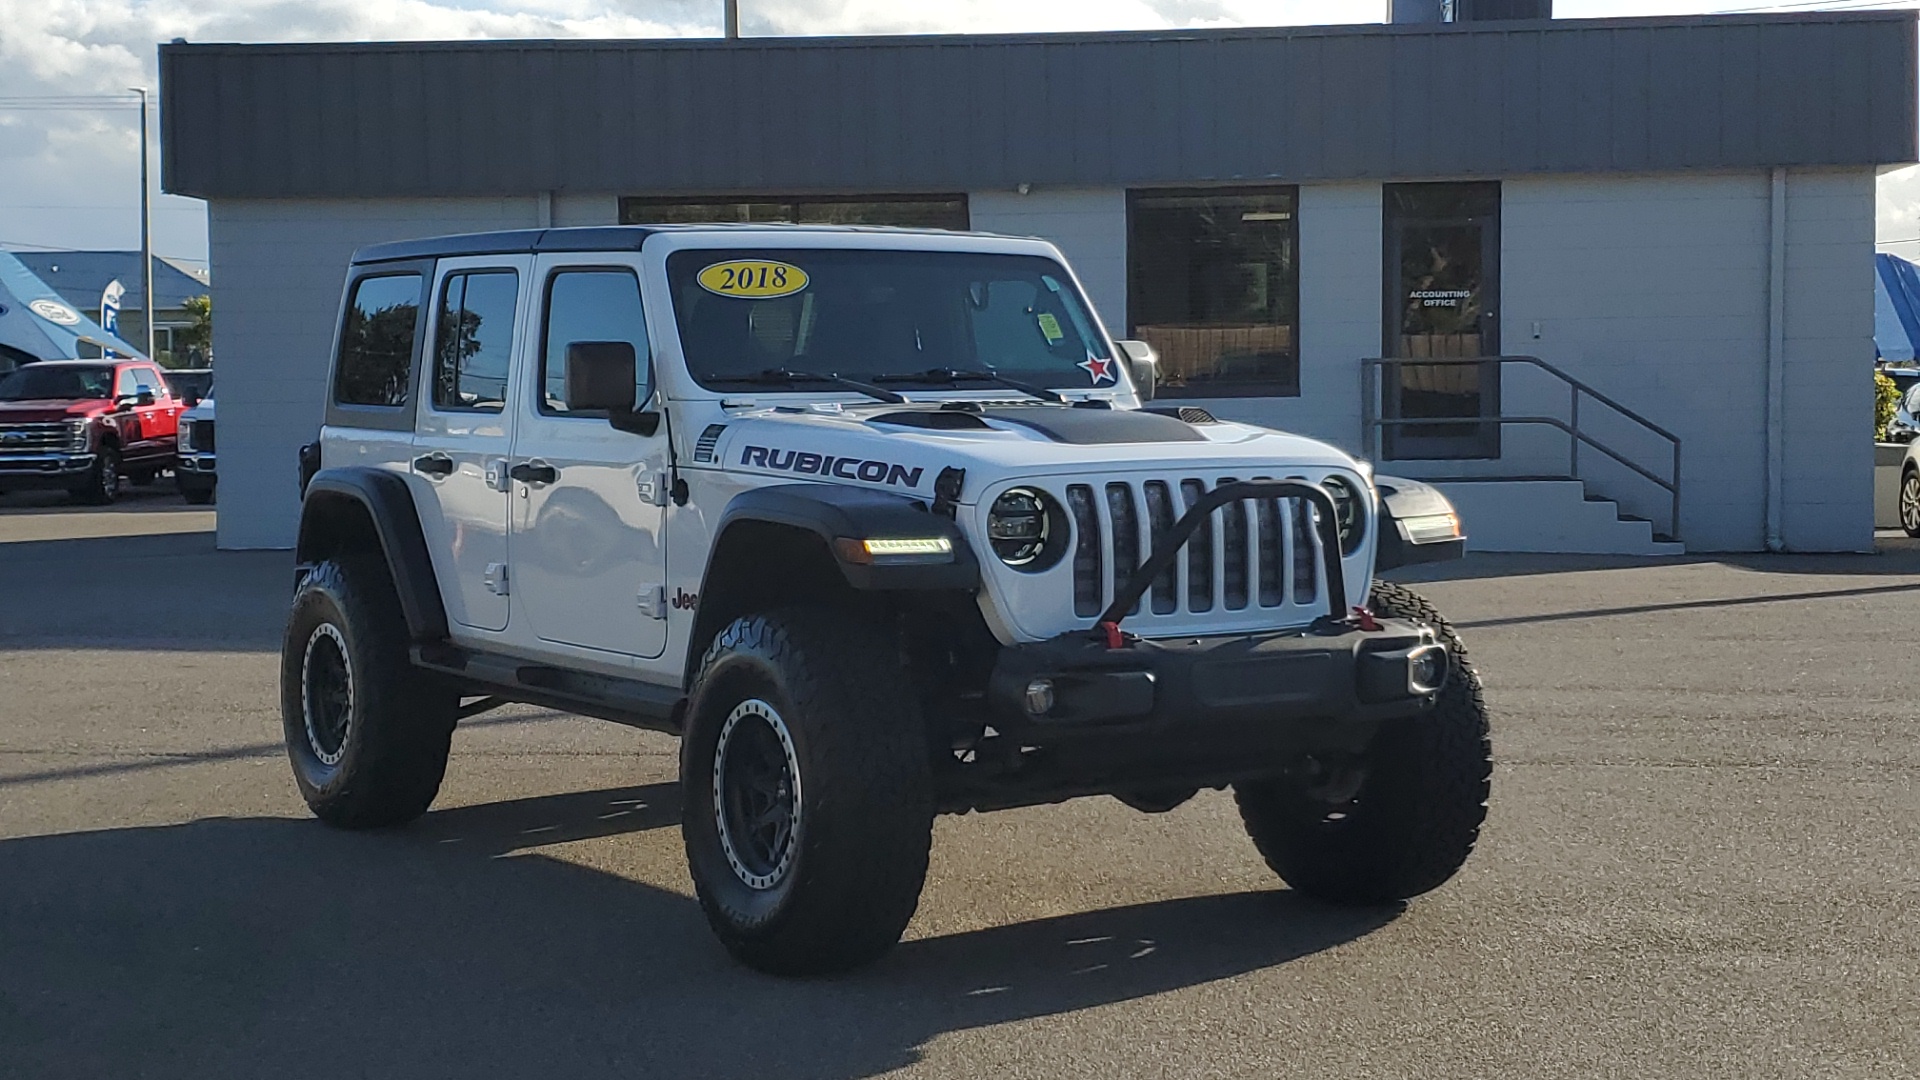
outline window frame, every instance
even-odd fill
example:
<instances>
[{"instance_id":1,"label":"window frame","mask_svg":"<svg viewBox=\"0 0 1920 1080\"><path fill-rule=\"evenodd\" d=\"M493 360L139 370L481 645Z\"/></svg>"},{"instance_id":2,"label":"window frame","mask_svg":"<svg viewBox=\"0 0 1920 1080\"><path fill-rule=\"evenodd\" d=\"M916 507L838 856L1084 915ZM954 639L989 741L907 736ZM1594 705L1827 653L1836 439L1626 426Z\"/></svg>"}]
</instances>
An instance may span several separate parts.
<instances>
[{"instance_id":1,"label":"window frame","mask_svg":"<svg viewBox=\"0 0 1920 1080\"><path fill-rule=\"evenodd\" d=\"M641 308L640 323L645 339L646 353L644 357L636 356L636 375L644 369L648 399L657 392L654 368L654 333L648 319L643 275L636 266L624 264L579 263L556 265L548 268L541 282L537 353L534 363L532 401L537 414L546 418L598 420L605 423L609 416L607 410L557 410L550 408L546 394L551 302L554 283L561 276L573 273L615 272L629 275L635 283L635 292ZM637 398L636 407L644 407L646 400Z\"/></svg>"},{"instance_id":2,"label":"window frame","mask_svg":"<svg viewBox=\"0 0 1920 1080\"><path fill-rule=\"evenodd\" d=\"M521 304L521 273L519 267L504 265L449 266L438 278L438 288L433 291L433 311L431 319L431 363L421 362L423 381L427 391L421 400L428 411L444 415L502 415L510 405L513 391L513 356L520 330L517 322ZM447 288L455 279L480 275L505 275L513 278L515 288L513 311L516 324L510 328L507 344L507 372L502 404L495 406L441 405L437 399L439 372L439 336L441 328L441 309ZM463 290L462 311L465 311L465 294Z\"/></svg>"},{"instance_id":3,"label":"window frame","mask_svg":"<svg viewBox=\"0 0 1920 1080\"><path fill-rule=\"evenodd\" d=\"M1291 284L1291 309L1293 313L1289 338L1293 359L1294 375L1291 386L1271 380L1236 379L1210 382L1201 390L1162 384L1155 389L1155 399L1204 400L1235 398L1264 398L1297 399L1303 395L1305 378L1301 343L1304 312L1300 303L1300 283L1303 272L1300 233L1300 186L1284 184L1234 185L1213 186L1140 187L1127 189L1125 233L1126 255L1127 338L1137 340L1141 290L1135 270L1135 258L1139 202L1143 199L1170 197L1229 197L1239 195L1285 195L1291 199L1292 209L1287 228L1294 266Z\"/></svg>"},{"instance_id":4,"label":"window frame","mask_svg":"<svg viewBox=\"0 0 1920 1080\"><path fill-rule=\"evenodd\" d=\"M330 360L325 415L326 425L335 427L410 431L414 429L419 390L422 351L431 317L432 297L431 285L437 264L432 258L357 265L351 268L341 294ZM420 282L413 343L409 360L408 401L400 405L371 405L340 402L338 398L341 369L341 353L352 302L361 283L372 278L410 276L417 276Z\"/></svg>"}]
</instances>

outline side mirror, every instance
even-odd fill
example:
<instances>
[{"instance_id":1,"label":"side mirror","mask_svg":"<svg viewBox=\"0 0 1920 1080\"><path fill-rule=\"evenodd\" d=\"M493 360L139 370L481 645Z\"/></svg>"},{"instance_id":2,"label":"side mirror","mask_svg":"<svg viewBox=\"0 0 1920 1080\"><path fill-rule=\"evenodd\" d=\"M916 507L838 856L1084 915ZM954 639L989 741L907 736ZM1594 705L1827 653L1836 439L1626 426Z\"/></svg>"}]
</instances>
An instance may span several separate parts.
<instances>
[{"instance_id":1,"label":"side mirror","mask_svg":"<svg viewBox=\"0 0 1920 1080\"><path fill-rule=\"evenodd\" d=\"M155 404L156 398L153 391L144 389L135 394L135 404L140 407L149 407Z\"/></svg>"},{"instance_id":2,"label":"side mirror","mask_svg":"<svg viewBox=\"0 0 1920 1080\"><path fill-rule=\"evenodd\" d=\"M1121 340L1116 343L1128 362L1129 371L1139 394L1143 400L1151 400L1155 395L1158 377L1158 358L1156 349L1148 342L1137 340Z\"/></svg>"},{"instance_id":3,"label":"side mirror","mask_svg":"<svg viewBox=\"0 0 1920 1080\"><path fill-rule=\"evenodd\" d=\"M650 436L657 431L660 418L658 412L637 412L637 360L633 344L624 341L570 342L566 350L566 403L569 410L575 412L605 412L611 425L620 430Z\"/></svg>"}]
</instances>

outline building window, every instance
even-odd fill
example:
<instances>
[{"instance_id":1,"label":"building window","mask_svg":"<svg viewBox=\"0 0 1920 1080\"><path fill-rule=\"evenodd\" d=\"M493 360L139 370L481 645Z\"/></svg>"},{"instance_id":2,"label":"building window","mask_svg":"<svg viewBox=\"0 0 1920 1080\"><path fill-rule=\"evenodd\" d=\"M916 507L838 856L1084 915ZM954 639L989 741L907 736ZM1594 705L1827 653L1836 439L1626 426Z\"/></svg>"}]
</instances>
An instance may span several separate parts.
<instances>
[{"instance_id":1,"label":"building window","mask_svg":"<svg viewBox=\"0 0 1920 1080\"><path fill-rule=\"evenodd\" d=\"M1128 241L1129 261L1128 309L1132 336L1153 344L1161 356L1161 391L1168 396L1202 397L1299 394L1297 187L1130 192Z\"/></svg>"},{"instance_id":2,"label":"building window","mask_svg":"<svg viewBox=\"0 0 1920 1080\"><path fill-rule=\"evenodd\" d=\"M499 412L504 407L518 295L518 275L512 270L452 273L444 280L437 318L432 399L436 409Z\"/></svg>"},{"instance_id":3,"label":"building window","mask_svg":"<svg viewBox=\"0 0 1920 1080\"><path fill-rule=\"evenodd\" d=\"M719 196L687 198L626 197L620 200L621 224L742 223L755 222L882 226L943 229L963 232L969 228L969 213L966 195L864 195L841 197L750 196L733 202Z\"/></svg>"},{"instance_id":4,"label":"building window","mask_svg":"<svg viewBox=\"0 0 1920 1080\"><path fill-rule=\"evenodd\" d=\"M401 407L407 403L422 282L418 273L364 278L356 282L343 327L335 390L335 402L346 405Z\"/></svg>"}]
</instances>

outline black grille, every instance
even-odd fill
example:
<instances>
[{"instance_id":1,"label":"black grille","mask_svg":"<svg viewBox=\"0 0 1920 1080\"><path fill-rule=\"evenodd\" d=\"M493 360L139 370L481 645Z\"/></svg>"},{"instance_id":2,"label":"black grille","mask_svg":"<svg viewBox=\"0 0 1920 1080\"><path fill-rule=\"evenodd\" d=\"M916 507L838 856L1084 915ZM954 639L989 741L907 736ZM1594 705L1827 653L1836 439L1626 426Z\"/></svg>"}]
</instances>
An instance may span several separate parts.
<instances>
[{"instance_id":1,"label":"black grille","mask_svg":"<svg viewBox=\"0 0 1920 1080\"><path fill-rule=\"evenodd\" d=\"M1075 613L1083 618L1099 615L1103 606L1101 565L1102 559L1100 522L1094 506L1091 488L1084 485L1072 485L1067 488L1067 502L1075 523L1075 544L1073 556Z\"/></svg>"},{"instance_id":2,"label":"black grille","mask_svg":"<svg viewBox=\"0 0 1920 1080\"><path fill-rule=\"evenodd\" d=\"M1305 504L1299 499L1273 498L1226 504L1200 523L1184 549L1185 586L1179 581L1180 558L1154 579L1135 615L1145 608L1154 616L1314 605L1317 594L1318 547ZM1236 482L1232 479L1173 478L1065 486L1064 497L1075 531L1072 555L1074 612L1083 618L1097 615L1169 533L1181 513L1217 485Z\"/></svg>"},{"instance_id":3,"label":"black grille","mask_svg":"<svg viewBox=\"0 0 1920 1080\"><path fill-rule=\"evenodd\" d=\"M1139 548L1139 528L1132 487L1125 483L1109 483L1106 487L1109 514L1113 530L1112 586L1115 594L1125 586L1139 566L1142 558ZM1138 613L1140 606L1136 603L1128 614Z\"/></svg>"},{"instance_id":4,"label":"black grille","mask_svg":"<svg viewBox=\"0 0 1920 1080\"><path fill-rule=\"evenodd\" d=\"M215 421L211 419L195 420L193 430L193 445L196 452L209 453L216 452L215 431Z\"/></svg>"}]
</instances>

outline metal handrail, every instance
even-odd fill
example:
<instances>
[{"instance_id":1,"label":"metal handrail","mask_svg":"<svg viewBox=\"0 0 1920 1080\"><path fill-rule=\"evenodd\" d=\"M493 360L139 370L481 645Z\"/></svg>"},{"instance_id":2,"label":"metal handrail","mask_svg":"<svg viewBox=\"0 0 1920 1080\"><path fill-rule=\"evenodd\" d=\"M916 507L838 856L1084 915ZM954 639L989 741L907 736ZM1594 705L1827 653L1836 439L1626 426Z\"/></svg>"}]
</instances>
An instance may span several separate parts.
<instances>
[{"instance_id":1,"label":"metal handrail","mask_svg":"<svg viewBox=\"0 0 1920 1080\"><path fill-rule=\"evenodd\" d=\"M1381 434L1387 427L1454 426L1463 424L1540 425L1556 428L1569 436L1568 478L1585 482L1580 470L1580 448L1584 443L1669 493L1670 504L1667 536L1680 538L1681 490L1681 439L1676 435L1595 388L1534 356L1502 356L1463 358L1362 358L1362 437L1372 457L1381 456ZM1511 416L1440 418L1386 418L1379 413L1380 369L1391 366L1481 366L1489 364L1532 366L1560 380L1569 388L1569 419L1541 416ZM1670 475L1665 478L1580 429L1580 405L1583 394L1668 443L1671 449Z\"/></svg>"}]
</instances>

